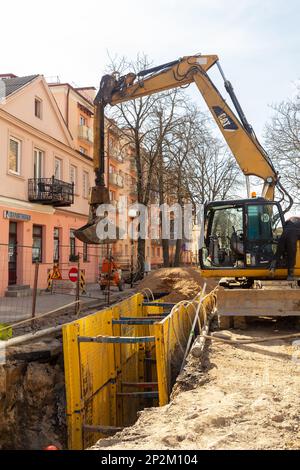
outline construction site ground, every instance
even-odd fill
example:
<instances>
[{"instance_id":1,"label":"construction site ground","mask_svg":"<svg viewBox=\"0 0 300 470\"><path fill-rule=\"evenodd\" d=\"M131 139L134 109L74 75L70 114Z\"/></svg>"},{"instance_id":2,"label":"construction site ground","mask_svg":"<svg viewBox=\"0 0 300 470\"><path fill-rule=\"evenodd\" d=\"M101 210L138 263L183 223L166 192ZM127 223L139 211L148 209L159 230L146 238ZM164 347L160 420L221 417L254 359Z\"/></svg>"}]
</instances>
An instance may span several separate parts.
<instances>
[{"instance_id":1,"label":"construction site ground","mask_svg":"<svg viewBox=\"0 0 300 470\"><path fill-rule=\"evenodd\" d=\"M300 445L299 389L300 385L300 360L297 355L297 347L292 345L292 340L288 341L279 340L271 342L236 347L215 341L208 341L202 360L190 356L188 365L175 386L170 403L162 408L153 408L144 410L135 425L112 437L101 440L92 448L117 450L136 449L298 449ZM246 332L236 330L232 331L233 336L240 339L296 332L286 325L279 326L268 323L263 324L259 322Z\"/></svg>"},{"instance_id":2,"label":"construction site ground","mask_svg":"<svg viewBox=\"0 0 300 470\"><path fill-rule=\"evenodd\" d=\"M201 358L195 358L190 354L183 373L178 376L169 404L163 407L146 409L140 413L136 423L111 437L99 441L93 448L109 450L162 449L298 449L300 445L299 391L300 385L300 352L295 338L236 346L208 339ZM10 349L11 360L1 367L7 371L0 382L0 406L4 411L0 435L0 449L40 449L50 443L66 449L65 401L63 361L60 332L53 336L34 342L34 333L31 343ZM139 284L134 287L137 292L149 288L154 292L167 292L169 301L173 302L194 297L204 283L197 268L171 268L158 270L150 274ZM227 336L239 339L269 337L300 332L299 326L289 318L270 319L252 319L246 330L227 329ZM40 320L39 329L60 325L76 318L74 310ZM98 291L100 295L98 299L88 298L98 303L93 307L90 303L79 316L104 308L106 303L103 295ZM127 289L121 293L114 287L111 299L111 304L132 294L135 289ZM14 332L14 336L33 332L29 325ZM214 288L218 281L210 280L207 284L207 292ZM215 319L212 323L212 330L219 330ZM27 433L24 438L24 425Z\"/></svg>"},{"instance_id":3,"label":"construction site ground","mask_svg":"<svg viewBox=\"0 0 300 470\"><path fill-rule=\"evenodd\" d=\"M120 450L139 449L168 449L172 450L195 449L298 449L300 445L300 419L299 415L300 399L300 351L296 338L235 346L207 338L202 358L195 358L190 354L184 371L178 378L172 392L170 403L162 408L148 408L141 412L137 421L134 425L111 437L100 440L92 449ZM142 287L150 287L157 291L171 288L169 298L181 300L188 290L189 296L193 296L193 284L199 275L194 268L178 268L154 272L142 283ZM269 319L252 319L246 330L227 330L227 337L234 339L251 339L293 334L299 330L299 325L290 318ZM217 322L213 320L212 329L218 330ZM213 287L212 280L208 289Z\"/></svg>"}]
</instances>

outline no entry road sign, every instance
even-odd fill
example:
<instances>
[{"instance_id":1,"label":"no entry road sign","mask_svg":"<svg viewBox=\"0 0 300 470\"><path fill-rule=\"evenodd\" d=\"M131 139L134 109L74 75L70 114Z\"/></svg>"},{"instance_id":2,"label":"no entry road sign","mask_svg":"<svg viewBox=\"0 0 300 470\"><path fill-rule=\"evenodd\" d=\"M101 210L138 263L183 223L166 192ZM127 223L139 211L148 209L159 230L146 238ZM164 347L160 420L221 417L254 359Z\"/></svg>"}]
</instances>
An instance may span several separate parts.
<instances>
[{"instance_id":1,"label":"no entry road sign","mask_svg":"<svg viewBox=\"0 0 300 470\"><path fill-rule=\"evenodd\" d=\"M72 267L69 271L69 277L70 281L75 282L77 282L78 278L78 268L76 267Z\"/></svg>"}]
</instances>

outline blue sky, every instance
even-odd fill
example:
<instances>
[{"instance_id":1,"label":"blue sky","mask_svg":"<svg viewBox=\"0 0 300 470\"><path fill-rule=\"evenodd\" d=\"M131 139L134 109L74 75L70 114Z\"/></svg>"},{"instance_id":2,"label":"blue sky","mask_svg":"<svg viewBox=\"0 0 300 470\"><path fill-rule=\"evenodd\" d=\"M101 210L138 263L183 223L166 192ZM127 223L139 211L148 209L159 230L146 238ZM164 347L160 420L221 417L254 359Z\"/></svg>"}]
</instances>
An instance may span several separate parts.
<instances>
[{"instance_id":1,"label":"blue sky","mask_svg":"<svg viewBox=\"0 0 300 470\"><path fill-rule=\"evenodd\" d=\"M61 80L75 83L80 86L87 85L97 85L108 61L108 52L133 58L139 51L148 54L156 65L182 56L197 53L218 54L224 71L232 83L250 122L261 137L264 124L271 114L269 105L292 96L295 91L295 83L300 79L299 34L300 4L299 0L180 0L153 0L147 3L140 0L123 1L119 0L107 1L91 0L79 1L53 0L47 3L36 0L16 0L12 3L6 2L1 5L1 73L11 72L20 75L40 73L46 77L59 76ZM222 85L215 73L211 77L217 79L217 85L223 93ZM191 95L196 102L199 95L191 89ZM200 101L201 108L205 110L205 105Z\"/></svg>"}]
</instances>

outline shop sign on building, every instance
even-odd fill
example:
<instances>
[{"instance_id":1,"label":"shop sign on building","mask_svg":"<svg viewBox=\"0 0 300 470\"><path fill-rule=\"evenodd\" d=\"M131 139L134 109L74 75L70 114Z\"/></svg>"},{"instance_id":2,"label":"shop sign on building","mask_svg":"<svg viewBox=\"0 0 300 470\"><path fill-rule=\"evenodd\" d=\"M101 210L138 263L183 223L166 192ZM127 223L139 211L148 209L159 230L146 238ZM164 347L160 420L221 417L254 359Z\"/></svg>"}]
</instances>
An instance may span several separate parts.
<instances>
[{"instance_id":1,"label":"shop sign on building","mask_svg":"<svg viewBox=\"0 0 300 470\"><path fill-rule=\"evenodd\" d=\"M6 211L5 209L3 214L5 219L11 219L25 221L29 221L31 220L31 216L26 214L20 213L15 212L7 210Z\"/></svg>"}]
</instances>

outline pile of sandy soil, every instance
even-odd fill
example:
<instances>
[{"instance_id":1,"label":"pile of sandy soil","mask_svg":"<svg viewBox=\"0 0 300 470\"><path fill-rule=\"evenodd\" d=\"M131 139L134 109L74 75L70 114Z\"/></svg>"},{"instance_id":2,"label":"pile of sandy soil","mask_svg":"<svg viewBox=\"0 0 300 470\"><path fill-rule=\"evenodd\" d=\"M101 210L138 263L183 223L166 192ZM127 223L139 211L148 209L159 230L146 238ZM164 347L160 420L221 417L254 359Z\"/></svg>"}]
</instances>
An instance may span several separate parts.
<instances>
[{"instance_id":1,"label":"pile of sandy soil","mask_svg":"<svg viewBox=\"0 0 300 470\"><path fill-rule=\"evenodd\" d=\"M101 440L93 448L100 449L233 449L300 449L299 389L300 385L299 359L296 345L289 341L278 340L274 342L261 343L237 347L227 344L212 341L208 345L204 361L200 364L199 359L191 358L184 374L179 377L179 384L169 405L159 408L150 408L142 412L135 425L108 439ZM257 327L246 332L239 332L238 339L279 334L270 325L264 330ZM288 334L296 330L280 330L280 334Z\"/></svg>"},{"instance_id":2,"label":"pile of sandy soil","mask_svg":"<svg viewBox=\"0 0 300 470\"><path fill-rule=\"evenodd\" d=\"M170 292L165 299L171 302L176 302L187 299L192 299L202 288L204 283L207 282L206 291L208 293L216 286L218 281L213 279L208 279L206 280L201 277L200 270L195 267L182 267L178 268L164 268L154 271L147 275L139 285L137 290L141 291L146 288L150 288L153 293L162 292Z\"/></svg>"}]
</instances>

